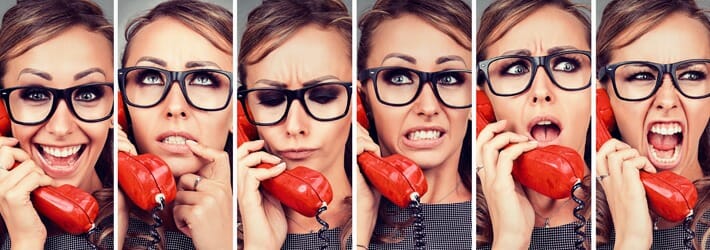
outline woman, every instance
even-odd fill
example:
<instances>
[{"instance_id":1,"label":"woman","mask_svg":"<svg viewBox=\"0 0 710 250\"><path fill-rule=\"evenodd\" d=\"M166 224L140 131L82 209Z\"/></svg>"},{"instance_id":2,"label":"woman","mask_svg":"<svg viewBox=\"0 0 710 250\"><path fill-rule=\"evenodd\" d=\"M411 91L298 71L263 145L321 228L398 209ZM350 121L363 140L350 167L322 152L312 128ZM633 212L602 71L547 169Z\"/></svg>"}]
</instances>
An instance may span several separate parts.
<instances>
[{"instance_id":1,"label":"woman","mask_svg":"<svg viewBox=\"0 0 710 250\"><path fill-rule=\"evenodd\" d=\"M502 0L494 3L487 7L482 16L478 37L477 58L479 62L479 76L478 87L490 101L497 121L483 128L477 138L477 245L483 249L518 249L522 248L539 249L567 249L585 246L589 248L590 235L589 214L589 130L590 118L590 22L581 7L566 0L543 1ZM524 153L549 145L561 145L569 148L585 158L584 177L581 189L575 188L572 194L581 200L572 202L572 198L553 199L520 184L520 180L514 179L512 174L513 162ZM587 205L583 207L576 208L580 202Z\"/></svg>"},{"instance_id":2,"label":"woman","mask_svg":"<svg viewBox=\"0 0 710 250\"><path fill-rule=\"evenodd\" d=\"M101 8L91 1L22 1L5 12L0 33L0 76L2 87L0 91L5 107L0 112L11 118L11 134L3 134L0 139L0 212L3 220L0 235L3 249L40 249L90 248L94 245L102 249L112 249L113 213L112 136L111 119L113 103L112 26L106 19ZM73 235L62 231L57 224L40 218L33 203L28 202L32 191L41 186L59 186L65 184L74 186L89 194L98 201L99 210L94 229L87 234Z\"/></svg>"},{"instance_id":3,"label":"woman","mask_svg":"<svg viewBox=\"0 0 710 250\"><path fill-rule=\"evenodd\" d=\"M395 1L383 0L375 3L371 10L363 15L359 25L362 35L358 52L359 92L367 108L370 130L358 125L357 153L370 152L380 156L399 154L408 158L421 167L429 190L413 205L414 209L401 209L388 200L381 197L380 192L370 185L362 174L358 174L358 232L357 247L363 249L410 249L435 248L466 249L471 248L471 159L470 153L471 137L470 127L472 82L471 77L471 10L467 4L459 0L439 1ZM362 173L362 165L358 170Z\"/></svg>"},{"instance_id":4,"label":"woman","mask_svg":"<svg viewBox=\"0 0 710 250\"><path fill-rule=\"evenodd\" d=\"M260 139L244 143L237 149L238 167L238 194L240 246L246 249L338 249L345 248L351 231L351 226L350 136L351 121L349 105L351 89L351 21L346 7L340 0L319 0L315 1L266 1L250 12L241 43L239 58L239 69L242 86L237 93L240 103L251 112L245 113L249 121L255 125ZM269 193L259 189L261 183L299 165L320 172L330 184L333 195L326 211L318 216L333 228L319 233L315 232L325 229L317 219L305 216L288 207L282 205ZM259 163L279 164L269 169L256 168Z\"/></svg>"},{"instance_id":5,"label":"woman","mask_svg":"<svg viewBox=\"0 0 710 250\"><path fill-rule=\"evenodd\" d=\"M171 249L186 249L191 248L214 249L230 246L232 242L232 202L230 154L231 150L232 106L231 98L232 40L232 15L230 11L220 6L196 0L176 0L161 3L143 15L131 21L126 31L127 44L122 59L122 67L119 71L119 80L126 113L130 125L119 133L119 150L131 154L153 154L165 161L171 170L178 188L174 204L169 204L158 214L164 224L159 230L159 238L153 237L155 232L149 228L156 226L147 211L142 211L131 204L119 204L121 226L127 225L127 234L124 226L120 232L119 247L126 236L125 247L144 247L154 245L146 237L150 230L153 242L160 241L160 247Z\"/></svg>"},{"instance_id":6,"label":"woman","mask_svg":"<svg viewBox=\"0 0 710 250\"><path fill-rule=\"evenodd\" d=\"M597 66L599 72L598 87L603 88L609 97L611 106L615 113L618 131L615 137L602 145L597 154L597 171L599 178L597 240L601 249L631 246L635 248L674 249L698 248L709 249L708 243L707 222L710 217L710 202L706 196L710 191L707 177L710 173L709 121L710 115L707 108L710 103L710 82L707 77L710 66L710 17L691 0L657 1L622 0L611 2L605 7L597 38L598 55ZM667 221L650 211L639 177L641 171L654 172L671 171L693 181L698 191L698 201L694 209L694 218L690 224ZM689 238L694 230L695 240Z\"/></svg>"}]
</instances>

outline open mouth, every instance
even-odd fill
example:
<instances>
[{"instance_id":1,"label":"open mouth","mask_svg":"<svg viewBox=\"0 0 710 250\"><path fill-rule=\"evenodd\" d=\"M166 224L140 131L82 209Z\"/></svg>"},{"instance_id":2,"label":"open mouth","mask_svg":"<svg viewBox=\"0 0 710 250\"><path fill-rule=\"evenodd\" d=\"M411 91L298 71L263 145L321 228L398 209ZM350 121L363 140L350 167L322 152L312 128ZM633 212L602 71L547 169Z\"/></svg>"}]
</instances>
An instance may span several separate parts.
<instances>
[{"instance_id":1,"label":"open mouth","mask_svg":"<svg viewBox=\"0 0 710 250\"><path fill-rule=\"evenodd\" d=\"M442 131L436 130L414 130L416 131L411 131L407 134L407 138L410 140L414 141L427 140L434 140L438 139L444 134Z\"/></svg>"},{"instance_id":2,"label":"open mouth","mask_svg":"<svg viewBox=\"0 0 710 250\"><path fill-rule=\"evenodd\" d=\"M168 136L162 139L162 143L176 145L184 145L187 139L187 138L181 136L175 135L171 136Z\"/></svg>"},{"instance_id":3,"label":"open mouth","mask_svg":"<svg viewBox=\"0 0 710 250\"><path fill-rule=\"evenodd\" d=\"M649 153L650 159L654 165L658 167L671 166L677 164L680 159L683 139L683 132L682 125L677 122L656 122L651 125L647 135L647 139L650 146L649 149Z\"/></svg>"},{"instance_id":4,"label":"open mouth","mask_svg":"<svg viewBox=\"0 0 710 250\"><path fill-rule=\"evenodd\" d=\"M534 124L530 129L530 135L537 141L542 143L546 142L550 142L558 138L560 134L562 129L558 122L551 119L543 119L534 123Z\"/></svg>"},{"instance_id":5,"label":"open mouth","mask_svg":"<svg viewBox=\"0 0 710 250\"><path fill-rule=\"evenodd\" d=\"M443 139L446 132L443 128L435 127L421 127L419 128L414 128L409 130L404 134L405 140L402 141L406 146L417 149L430 149L435 147L443 143Z\"/></svg>"},{"instance_id":6,"label":"open mouth","mask_svg":"<svg viewBox=\"0 0 710 250\"><path fill-rule=\"evenodd\" d=\"M71 174L77 167L77 162L80 158L86 148L86 144L59 147L39 144L35 144L39 156L44 170L49 175L55 177L65 176Z\"/></svg>"}]
</instances>

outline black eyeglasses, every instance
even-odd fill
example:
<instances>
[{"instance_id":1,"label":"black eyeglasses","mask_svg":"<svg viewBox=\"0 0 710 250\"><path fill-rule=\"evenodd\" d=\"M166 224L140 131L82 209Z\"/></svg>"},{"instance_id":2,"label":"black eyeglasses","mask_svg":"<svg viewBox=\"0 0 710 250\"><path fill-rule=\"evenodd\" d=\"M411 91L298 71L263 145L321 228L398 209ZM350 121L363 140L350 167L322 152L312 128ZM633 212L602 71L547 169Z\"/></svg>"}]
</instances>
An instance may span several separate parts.
<instances>
[{"instance_id":1,"label":"black eyeglasses","mask_svg":"<svg viewBox=\"0 0 710 250\"><path fill-rule=\"evenodd\" d=\"M243 85L237 92L237 98L247 110L245 113L248 120L253 124L261 126L267 126L277 124L286 118L291 105L294 100L298 100L308 115L318 121L331 121L340 119L348 113L350 102L350 95L352 87L350 82L328 82L316 84L295 90L269 88L264 88L246 89Z\"/></svg>"},{"instance_id":2,"label":"black eyeglasses","mask_svg":"<svg viewBox=\"0 0 710 250\"><path fill-rule=\"evenodd\" d=\"M362 70L358 76L358 80L364 83L371 79L374 87L376 96L379 102L392 106L403 106L411 104L420 94L423 86L428 82L431 83L432 89L439 102L450 108L470 108L472 103L471 97L472 89L471 70L447 70L435 72L425 72L403 67L379 67Z\"/></svg>"},{"instance_id":3,"label":"black eyeglasses","mask_svg":"<svg viewBox=\"0 0 710 250\"><path fill-rule=\"evenodd\" d=\"M619 99L626 101L641 101L649 98L654 95L663 84L663 77L666 73L670 74L673 86L685 97L693 99L700 99L710 96L710 81L708 78L708 72L710 72L710 59L692 59L669 64L661 64L645 61L631 61L623 62L606 66L598 72L597 78L601 81L611 79L615 93Z\"/></svg>"},{"instance_id":4,"label":"black eyeglasses","mask_svg":"<svg viewBox=\"0 0 710 250\"><path fill-rule=\"evenodd\" d=\"M45 122L52 116L61 100L65 101L71 113L80 120L84 122L99 122L107 119L112 115L113 109L113 83L88 83L64 89L59 89L41 86L25 86L9 88L0 90L0 96L5 102L10 117L13 122L23 125L37 125Z\"/></svg>"},{"instance_id":5,"label":"black eyeglasses","mask_svg":"<svg viewBox=\"0 0 710 250\"><path fill-rule=\"evenodd\" d=\"M206 111L216 111L224 109L228 106L232 92L232 74L226 71L211 69L198 69L179 72L152 67L129 67L118 70L119 86L123 97L127 104L133 106L141 108L149 108L154 106L163 101L167 95L173 82L177 81L184 96L188 104L198 109Z\"/></svg>"},{"instance_id":6,"label":"black eyeglasses","mask_svg":"<svg viewBox=\"0 0 710 250\"><path fill-rule=\"evenodd\" d=\"M495 57L478 63L479 71L485 79L492 93L498 96L512 96L520 94L528 90L531 86L539 66L543 66L545 71L556 86L566 91L576 91L585 89L591 85L591 60L590 51L572 50L558 52L545 56L532 56L510 55Z\"/></svg>"}]
</instances>

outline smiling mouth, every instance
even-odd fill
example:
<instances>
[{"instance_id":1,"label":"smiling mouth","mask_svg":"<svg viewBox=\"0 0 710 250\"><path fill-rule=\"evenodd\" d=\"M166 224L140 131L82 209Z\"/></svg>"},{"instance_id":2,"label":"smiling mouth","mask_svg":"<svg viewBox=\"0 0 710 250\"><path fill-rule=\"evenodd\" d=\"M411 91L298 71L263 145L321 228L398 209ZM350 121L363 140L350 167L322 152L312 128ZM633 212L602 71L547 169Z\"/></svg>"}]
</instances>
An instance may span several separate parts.
<instances>
[{"instance_id":1,"label":"smiling mouth","mask_svg":"<svg viewBox=\"0 0 710 250\"><path fill-rule=\"evenodd\" d=\"M676 122L660 122L652 124L650 130L647 134L647 139L650 146L649 149L652 160L659 163L667 164L671 164L679 160L681 151L681 147L683 140L683 132L681 124Z\"/></svg>"},{"instance_id":2,"label":"smiling mouth","mask_svg":"<svg viewBox=\"0 0 710 250\"><path fill-rule=\"evenodd\" d=\"M415 130L417 131L412 131L407 134L407 138L410 140L414 141L427 140L435 140L441 138L441 137L444 133L442 131L434 130Z\"/></svg>"},{"instance_id":3,"label":"smiling mouth","mask_svg":"<svg viewBox=\"0 0 710 250\"><path fill-rule=\"evenodd\" d=\"M553 121L549 120L541 120L531 127L530 132L531 136L538 142L547 142L552 141L557 138L558 138L561 132L560 126Z\"/></svg>"},{"instance_id":4,"label":"smiling mouth","mask_svg":"<svg viewBox=\"0 0 710 250\"><path fill-rule=\"evenodd\" d=\"M39 153L39 154L47 165L54 166L69 166L74 164L79 158L87 146L83 145L78 145L62 147L57 147L37 144L36 147Z\"/></svg>"}]
</instances>

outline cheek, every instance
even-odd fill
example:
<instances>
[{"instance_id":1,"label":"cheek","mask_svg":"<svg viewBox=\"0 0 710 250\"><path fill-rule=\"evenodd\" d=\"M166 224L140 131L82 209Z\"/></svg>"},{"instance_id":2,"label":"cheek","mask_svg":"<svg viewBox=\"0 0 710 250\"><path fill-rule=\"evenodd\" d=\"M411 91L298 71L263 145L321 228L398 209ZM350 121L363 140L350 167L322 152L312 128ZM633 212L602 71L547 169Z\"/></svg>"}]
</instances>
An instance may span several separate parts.
<instances>
[{"instance_id":1,"label":"cheek","mask_svg":"<svg viewBox=\"0 0 710 250\"><path fill-rule=\"evenodd\" d=\"M40 127L38 126L30 126L16 125L12 125L12 133L13 137L17 139L21 148L27 152L30 152L32 145L32 141L33 137L37 134Z\"/></svg>"}]
</instances>

